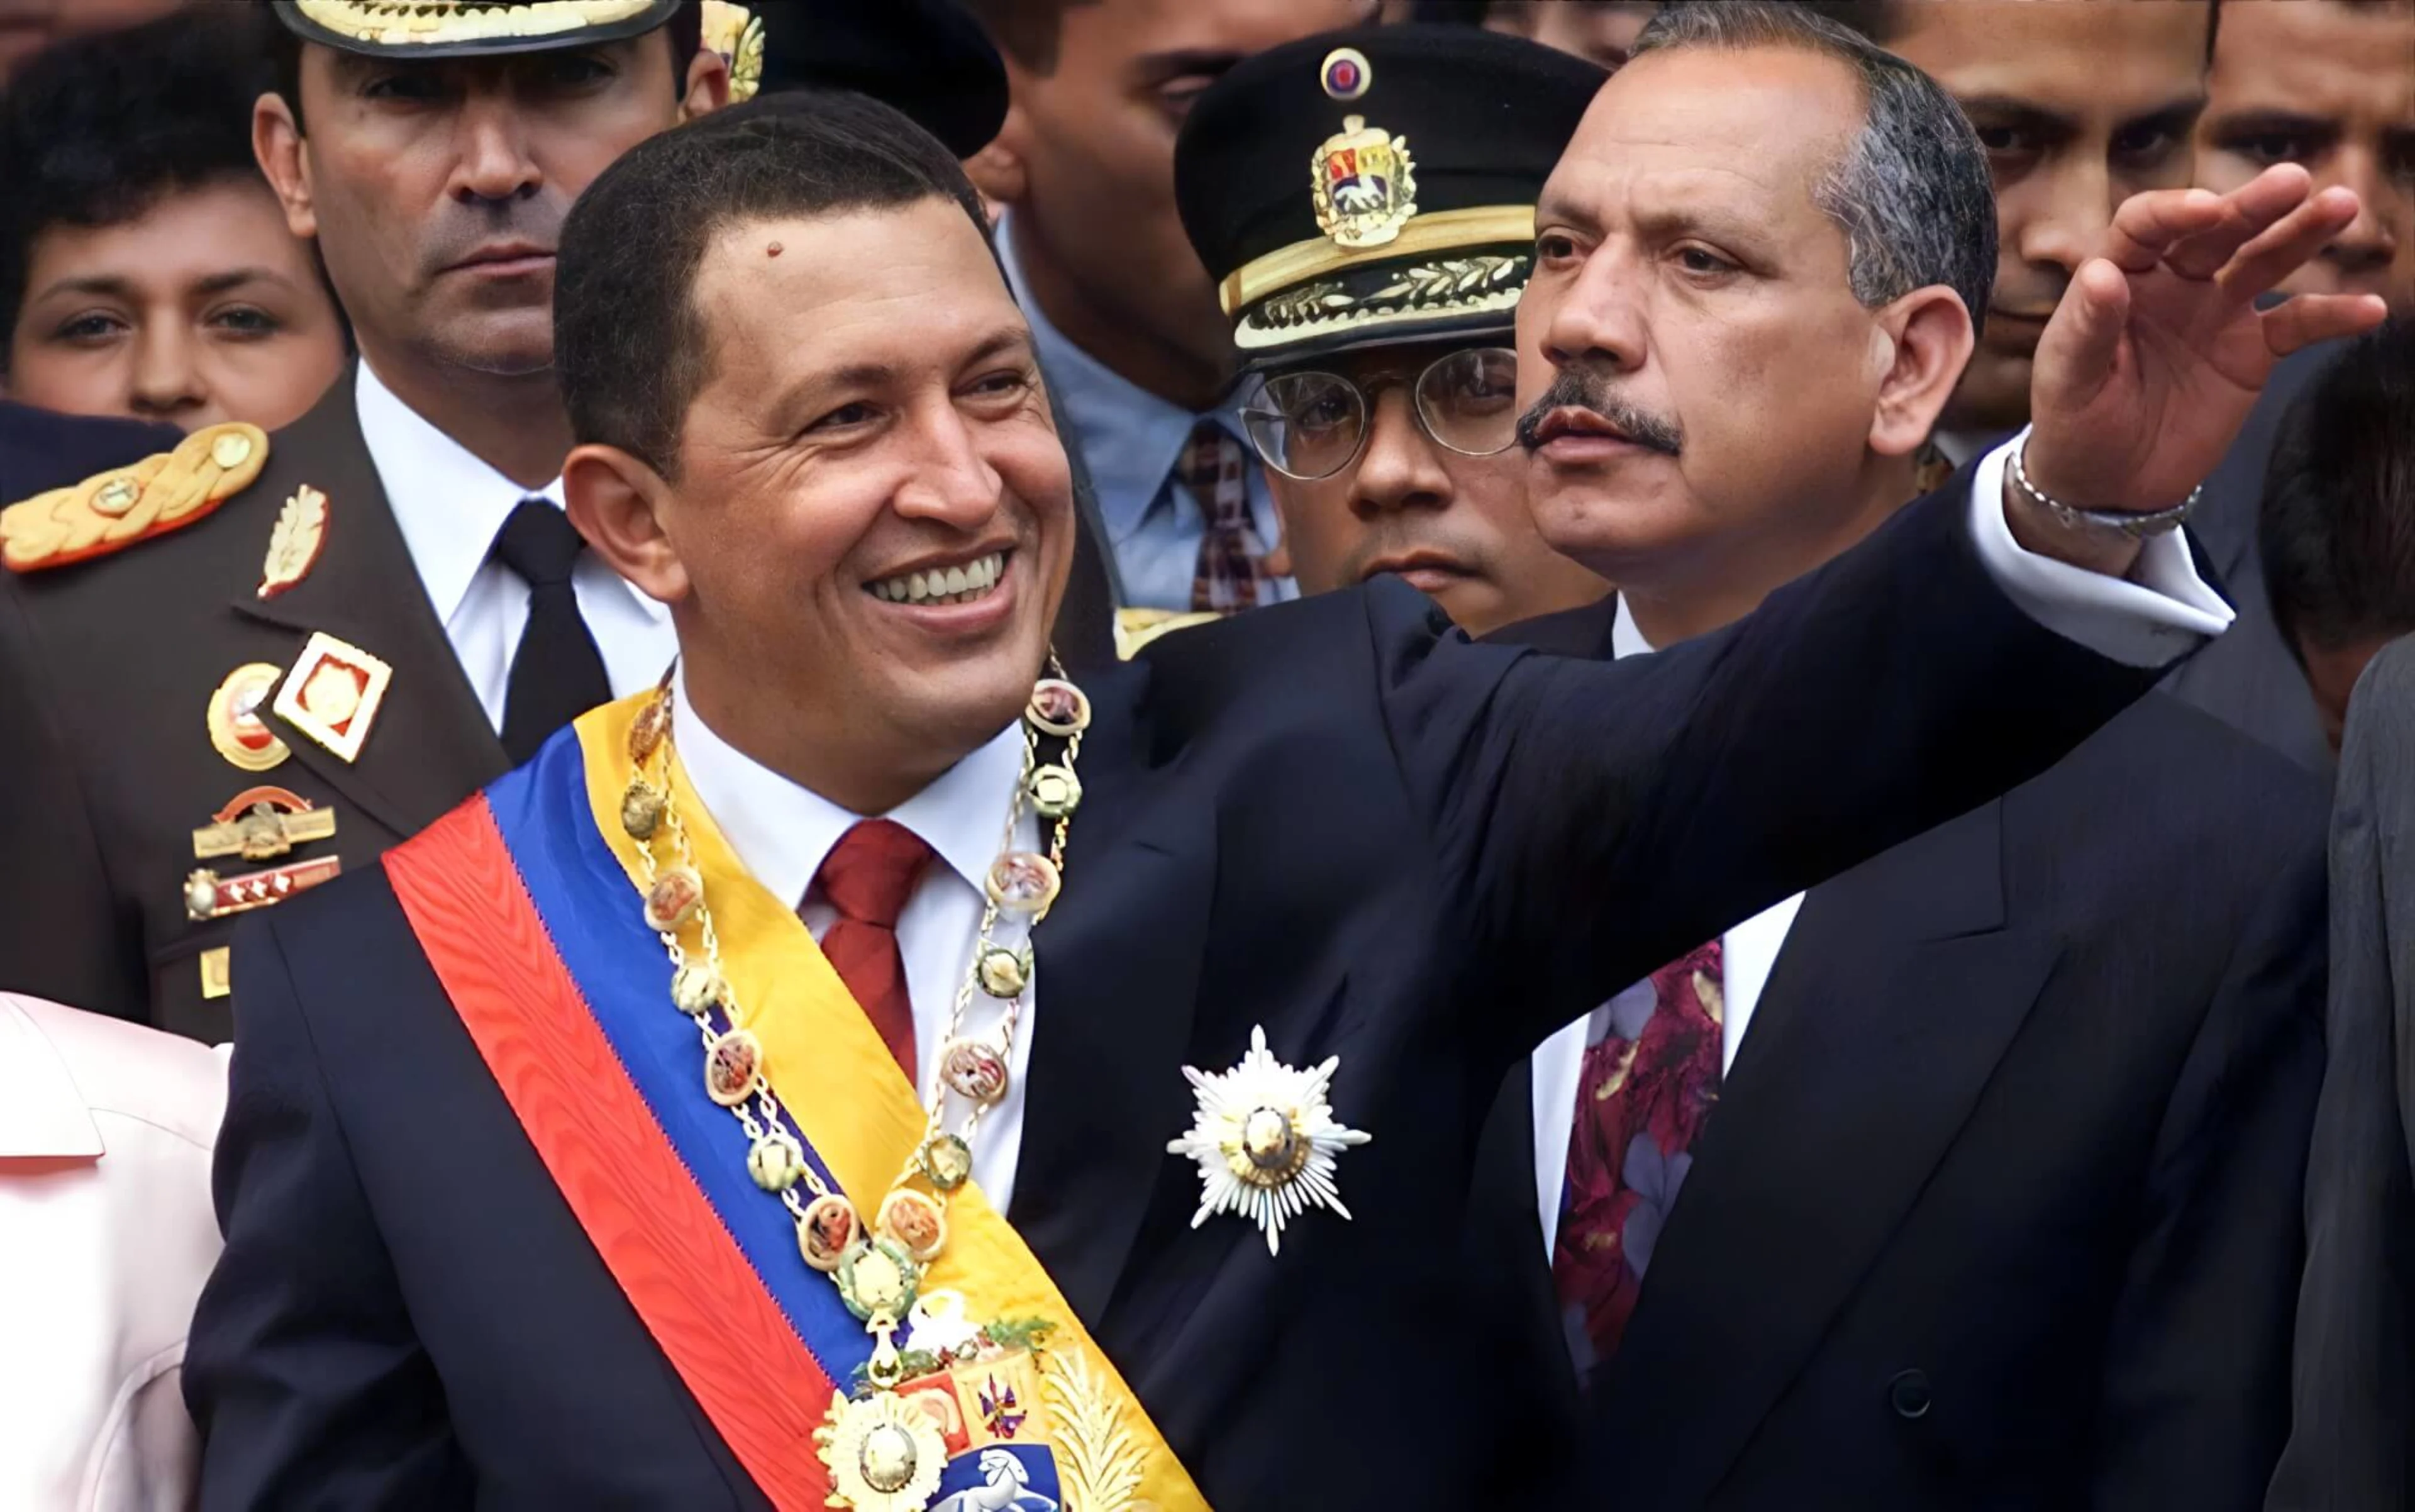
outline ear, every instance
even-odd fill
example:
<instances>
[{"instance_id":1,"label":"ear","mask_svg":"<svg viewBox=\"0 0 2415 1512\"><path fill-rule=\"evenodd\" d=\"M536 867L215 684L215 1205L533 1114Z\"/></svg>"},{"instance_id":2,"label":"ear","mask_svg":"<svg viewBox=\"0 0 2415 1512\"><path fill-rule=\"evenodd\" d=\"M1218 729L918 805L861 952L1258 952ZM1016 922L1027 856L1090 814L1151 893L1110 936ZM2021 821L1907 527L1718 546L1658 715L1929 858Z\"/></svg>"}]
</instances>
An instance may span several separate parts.
<instances>
[{"instance_id":1,"label":"ear","mask_svg":"<svg viewBox=\"0 0 2415 1512\"><path fill-rule=\"evenodd\" d=\"M728 60L709 47L700 47L689 64L680 108L682 125L720 109L729 103L730 74Z\"/></svg>"},{"instance_id":2,"label":"ear","mask_svg":"<svg viewBox=\"0 0 2415 1512\"><path fill-rule=\"evenodd\" d=\"M667 606L686 598L691 587L685 569L661 522L661 512L671 498L670 488L652 467L632 454L612 446L590 443L577 447L565 459L562 472L566 514L592 551L638 590Z\"/></svg>"},{"instance_id":3,"label":"ear","mask_svg":"<svg viewBox=\"0 0 2415 1512\"><path fill-rule=\"evenodd\" d=\"M278 200L292 235L306 239L315 237L316 222L302 134L283 96L272 91L263 94L255 101L252 124L252 142L257 161Z\"/></svg>"},{"instance_id":4,"label":"ear","mask_svg":"<svg viewBox=\"0 0 2415 1512\"><path fill-rule=\"evenodd\" d=\"M1028 191L1027 158L1030 134L1028 116L1018 98L1009 109L997 138L963 164L975 187L994 205L1010 205L1020 202Z\"/></svg>"},{"instance_id":5,"label":"ear","mask_svg":"<svg viewBox=\"0 0 2415 1512\"><path fill-rule=\"evenodd\" d=\"M1973 352L1975 342L1971 317L1958 296L1944 286L1927 286L1901 296L1881 311L1880 325L1892 339L1892 354L1881 378L1868 445L1873 453L1887 457L1910 456L1928 439Z\"/></svg>"}]
</instances>

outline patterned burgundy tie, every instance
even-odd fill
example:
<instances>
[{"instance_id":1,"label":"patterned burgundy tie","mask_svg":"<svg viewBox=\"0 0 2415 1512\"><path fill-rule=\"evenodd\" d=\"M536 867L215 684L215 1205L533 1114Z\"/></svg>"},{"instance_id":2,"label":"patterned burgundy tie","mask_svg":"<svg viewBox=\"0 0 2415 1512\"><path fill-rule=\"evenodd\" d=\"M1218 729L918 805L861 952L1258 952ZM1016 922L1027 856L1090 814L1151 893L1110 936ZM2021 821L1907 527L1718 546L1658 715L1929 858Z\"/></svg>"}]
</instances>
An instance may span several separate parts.
<instances>
[{"instance_id":1,"label":"patterned burgundy tie","mask_svg":"<svg viewBox=\"0 0 2415 1512\"><path fill-rule=\"evenodd\" d=\"M1192 495L1206 520L1195 566L1192 606L1194 611L1221 613L1255 606L1264 600L1266 546L1258 539L1250 505L1247 483L1248 454L1241 442L1213 418L1199 421L1178 460L1173 479Z\"/></svg>"},{"instance_id":2,"label":"patterned burgundy tie","mask_svg":"<svg viewBox=\"0 0 2415 1512\"><path fill-rule=\"evenodd\" d=\"M913 1085L919 1086L917 1050L912 1008L895 924L934 851L919 835L892 820L878 819L855 823L827 856L816 879L820 894L839 915L819 941L825 954Z\"/></svg>"},{"instance_id":3,"label":"patterned burgundy tie","mask_svg":"<svg viewBox=\"0 0 2415 1512\"><path fill-rule=\"evenodd\" d=\"M1651 976L1651 1009L1631 1038L1612 1028L1584 1051L1564 1181L1560 1220L1553 1253L1553 1278L1573 1358L1582 1376L1613 1354L1637 1301L1653 1249L1692 1161L1690 1148L1718 1095L1722 1070L1723 946L1716 939Z\"/></svg>"}]
</instances>

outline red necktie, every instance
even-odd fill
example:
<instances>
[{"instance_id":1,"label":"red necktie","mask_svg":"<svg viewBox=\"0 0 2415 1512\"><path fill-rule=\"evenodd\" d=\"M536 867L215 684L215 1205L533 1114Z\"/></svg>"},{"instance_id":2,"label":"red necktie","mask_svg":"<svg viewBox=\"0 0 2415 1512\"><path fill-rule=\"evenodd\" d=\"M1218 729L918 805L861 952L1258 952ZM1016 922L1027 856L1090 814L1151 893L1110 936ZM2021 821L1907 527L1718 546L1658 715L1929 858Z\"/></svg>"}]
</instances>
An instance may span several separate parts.
<instances>
[{"instance_id":1,"label":"red necktie","mask_svg":"<svg viewBox=\"0 0 2415 1512\"><path fill-rule=\"evenodd\" d=\"M895 924L934 851L912 831L890 819L874 819L855 823L827 856L816 879L821 894L839 916L820 939L821 949L913 1085L919 1086L916 1036L905 968Z\"/></svg>"},{"instance_id":2,"label":"red necktie","mask_svg":"<svg viewBox=\"0 0 2415 1512\"><path fill-rule=\"evenodd\" d=\"M1205 520L1195 565L1192 606L1194 611L1221 613L1255 606L1263 598L1265 547L1257 539L1246 484L1250 457L1243 444L1213 418L1200 420L1177 461L1173 479L1191 493Z\"/></svg>"},{"instance_id":3,"label":"red necktie","mask_svg":"<svg viewBox=\"0 0 2415 1512\"><path fill-rule=\"evenodd\" d=\"M1722 942L1716 939L1652 975L1653 1008L1632 1039L1612 1030L1584 1051L1553 1254L1553 1278L1573 1356L1582 1375L1613 1354L1636 1304L1651 1253L1692 1161L1690 1148L1718 1094L1721 1078L1724 1004Z\"/></svg>"}]
</instances>

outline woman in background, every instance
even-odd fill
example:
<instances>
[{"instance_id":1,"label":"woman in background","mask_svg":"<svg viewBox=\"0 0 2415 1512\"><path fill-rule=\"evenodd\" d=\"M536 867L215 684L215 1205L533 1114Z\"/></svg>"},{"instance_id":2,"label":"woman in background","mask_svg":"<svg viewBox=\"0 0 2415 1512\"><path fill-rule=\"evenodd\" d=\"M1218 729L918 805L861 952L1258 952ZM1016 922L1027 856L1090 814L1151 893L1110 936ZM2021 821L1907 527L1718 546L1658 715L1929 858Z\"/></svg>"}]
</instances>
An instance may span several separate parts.
<instances>
[{"instance_id":1,"label":"woman in background","mask_svg":"<svg viewBox=\"0 0 2415 1512\"><path fill-rule=\"evenodd\" d=\"M68 413L126 415L190 428L234 419L275 429L300 416L335 377L346 359L346 332L309 243L293 235L255 162L249 139L252 103L272 82L258 7L204 6L129 29L62 41L30 61L0 101L0 382L13 400Z\"/></svg>"}]
</instances>

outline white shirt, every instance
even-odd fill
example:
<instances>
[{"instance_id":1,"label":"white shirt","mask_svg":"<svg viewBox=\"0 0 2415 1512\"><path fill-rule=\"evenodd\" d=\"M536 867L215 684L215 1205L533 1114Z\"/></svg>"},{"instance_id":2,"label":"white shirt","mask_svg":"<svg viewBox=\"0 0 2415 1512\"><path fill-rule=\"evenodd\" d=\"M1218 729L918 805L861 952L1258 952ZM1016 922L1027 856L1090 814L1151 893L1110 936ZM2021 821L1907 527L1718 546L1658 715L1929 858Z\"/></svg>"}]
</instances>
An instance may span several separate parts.
<instances>
[{"instance_id":1,"label":"white shirt","mask_svg":"<svg viewBox=\"0 0 2415 1512\"><path fill-rule=\"evenodd\" d=\"M897 933L912 1007L921 1089L932 1087L955 999L969 968L983 905L982 880L1001 847L1005 816L1021 776L1024 741L1019 724L1005 728L910 800L883 816L914 832L937 852L898 919ZM689 704L682 675L674 678L674 721L682 763L695 790L750 874L777 898L802 901L804 922L818 941L837 916L811 887L832 847L862 817L754 761L716 735ZM1011 1055L1008 1091L983 1118L973 1141L974 1176L996 1210L1008 1210L1017 1163L1038 994L1036 973L1025 995ZM1001 1000L975 991L961 1033L996 1042L1003 1010ZM993 939L1012 950L1028 937L1020 917L1001 911ZM1040 824L1028 806L1017 822L1013 848L1039 850ZM949 1125L958 1129L970 1105L950 1093Z\"/></svg>"},{"instance_id":2,"label":"white shirt","mask_svg":"<svg viewBox=\"0 0 2415 1512\"><path fill-rule=\"evenodd\" d=\"M359 365L354 399L365 442L412 561L438 618L490 723L501 732L511 662L528 618L529 588L523 580L489 557L494 541L513 510L526 497L541 497L561 508L563 491L559 478L536 491L521 488L395 397L364 359ZM642 594L590 551L574 567L573 587L582 616L598 647L616 698L655 684L677 652L668 608Z\"/></svg>"},{"instance_id":3,"label":"white shirt","mask_svg":"<svg viewBox=\"0 0 2415 1512\"><path fill-rule=\"evenodd\" d=\"M2133 581L2114 579L2027 552L2013 540L2000 503L2007 457L2028 434L2026 428L1987 455L1974 472L1972 526L1982 562L2017 604L2044 626L2129 666L2157 666L2228 625L2232 610L2199 578L2182 535L2171 532L2145 543ZM1547 1256L1553 1248L1583 1052L1607 1030L1631 1039L1653 1007L1649 981L1636 984L1548 1039L1531 1059L1537 1193ZM1722 1076L1730 1070L1804 897L1799 893L1728 931L1723 937L1724 996ZM1616 607L1612 648L1616 658L1652 651L1622 597Z\"/></svg>"},{"instance_id":4,"label":"white shirt","mask_svg":"<svg viewBox=\"0 0 2415 1512\"><path fill-rule=\"evenodd\" d=\"M1268 550L1281 540L1280 521L1266 475L1241 425L1238 396L1208 414L1195 414L1148 392L1111 370L1059 332L1029 294L1013 252L1011 211L998 222L996 243L1008 281L1028 322L1048 385L1072 432L1068 444L1079 448L1108 540L1121 602L1133 606L1189 611L1207 516L1199 502L1171 475L1199 421L1211 417L1245 449L1243 474L1257 539ZM1272 579L1263 604L1295 598L1298 590L1291 578Z\"/></svg>"}]
</instances>

